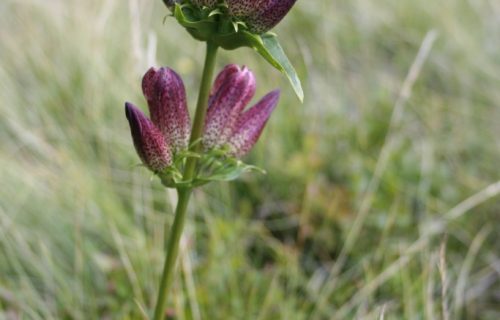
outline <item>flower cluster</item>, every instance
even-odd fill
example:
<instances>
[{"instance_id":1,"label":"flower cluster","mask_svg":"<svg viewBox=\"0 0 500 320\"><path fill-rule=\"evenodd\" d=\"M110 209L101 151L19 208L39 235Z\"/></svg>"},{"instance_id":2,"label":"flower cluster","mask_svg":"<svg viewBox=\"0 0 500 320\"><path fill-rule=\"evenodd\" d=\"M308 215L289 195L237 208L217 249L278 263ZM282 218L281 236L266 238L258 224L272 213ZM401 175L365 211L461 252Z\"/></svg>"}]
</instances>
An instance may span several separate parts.
<instances>
[{"instance_id":1,"label":"flower cluster","mask_svg":"<svg viewBox=\"0 0 500 320\"><path fill-rule=\"evenodd\" d=\"M192 0L188 1L174 0L166 0L166 3L171 9L175 3L189 3L201 9L204 8L213 9L220 4L225 8L227 8L227 13L232 20L244 22L250 31L257 34L260 34L268 31L278 24L295 4L296 0L211 0Z\"/></svg>"},{"instance_id":2,"label":"flower cluster","mask_svg":"<svg viewBox=\"0 0 500 320\"><path fill-rule=\"evenodd\" d=\"M160 173L174 164L176 157L188 149L191 124L187 106L185 89L181 78L170 68L151 68L144 76L142 84L143 92L148 104L151 119L147 118L145 114L132 104L127 102L125 108L135 148L144 165L156 173ZM257 104L245 111L245 108L254 96L256 83L252 72L246 68L231 64L225 67L215 80L210 96L203 137L201 142L205 152L213 150L224 150L226 157L241 157L250 151L260 136L264 127L277 104L279 99L279 91L273 91L262 98Z\"/></svg>"},{"instance_id":3,"label":"flower cluster","mask_svg":"<svg viewBox=\"0 0 500 320\"><path fill-rule=\"evenodd\" d=\"M297 0L225 0L228 10L230 16L236 20L244 22L251 32L258 33L258 34L263 33L271 29L278 24L289 11ZM217 0L192 0L193 4L200 6L213 7L217 4Z\"/></svg>"}]
</instances>

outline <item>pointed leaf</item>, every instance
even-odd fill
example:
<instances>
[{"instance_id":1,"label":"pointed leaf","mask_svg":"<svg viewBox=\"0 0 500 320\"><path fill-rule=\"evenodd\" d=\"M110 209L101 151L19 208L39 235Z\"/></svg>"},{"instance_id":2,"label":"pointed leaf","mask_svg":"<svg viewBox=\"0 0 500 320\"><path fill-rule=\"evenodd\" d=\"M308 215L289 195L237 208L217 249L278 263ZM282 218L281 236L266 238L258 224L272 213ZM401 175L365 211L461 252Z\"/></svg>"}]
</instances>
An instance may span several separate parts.
<instances>
[{"instance_id":1,"label":"pointed leaf","mask_svg":"<svg viewBox=\"0 0 500 320\"><path fill-rule=\"evenodd\" d=\"M279 70L285 73L291 84L297 96L302 103L305 96L304 95L300 80L298 76L296 71L286 55L284 51L278 41L277 37L271 34L265 34L261 36L263 43L263 45L267 52L267 54L271 55L275 61L277 61L280 66ZM259 52L261 55L263 53Z\"/></svg>"}]
</instances>

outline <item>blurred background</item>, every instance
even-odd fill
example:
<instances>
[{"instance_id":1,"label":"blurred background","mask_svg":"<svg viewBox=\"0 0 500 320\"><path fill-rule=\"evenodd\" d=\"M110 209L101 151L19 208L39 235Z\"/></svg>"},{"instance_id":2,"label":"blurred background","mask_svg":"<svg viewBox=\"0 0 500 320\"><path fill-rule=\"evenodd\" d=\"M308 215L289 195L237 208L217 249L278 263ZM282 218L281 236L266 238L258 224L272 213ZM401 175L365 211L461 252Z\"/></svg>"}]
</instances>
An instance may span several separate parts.
<instances>
[{"instance_id":1,"label":"blurred background","mask_svg":"<svg viewBox=\"0 0 500 320\"><path fill-rule=\"evenodd\" d=\"M257 74L257 98L275 88L282 88L283 96L258 145L245 160L267 169L268 175L250 174L234 183L211 184L197 191L191 204L169 317L176 319L500 319L500 250L500 1L490 0L452 0L430 1L390 0L302 0L275 30L303 81L307 100L301 105L284 78L249 49L220 53L218 68L228 63L246 64ZM140 85L141 77L150 65L167 65L178 71L186 82L192 112L205 48L175 23L160 0L49 0L2 0L0 10L0 319L144 319L153 307L163 260L163 227L172 223L176 192L166 191L138 162L123 109L126 100L146 108Z\"/></svg>"}]
</instances>

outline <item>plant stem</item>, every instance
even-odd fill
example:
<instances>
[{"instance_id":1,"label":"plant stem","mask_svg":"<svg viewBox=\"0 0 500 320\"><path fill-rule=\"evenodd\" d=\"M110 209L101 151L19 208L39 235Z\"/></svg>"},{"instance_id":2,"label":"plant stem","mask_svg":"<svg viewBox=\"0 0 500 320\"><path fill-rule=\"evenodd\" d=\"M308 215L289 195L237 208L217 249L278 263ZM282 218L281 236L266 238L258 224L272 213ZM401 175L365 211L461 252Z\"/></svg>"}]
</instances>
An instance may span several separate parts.
<instances>
[{"instance_id":1,"label":"plant stem","mask_svg":"<svg viewBox=\"0 0 500 320\"><path fill-rule=\"evenodd\" d=\"M214 44L207 42L206 56L204 69L201 83L199 93L196 111L191 133L190 144L195 152L200 151L201 144L199 143L193 144L196 142L202 137L208 105L208 100L210 92L215 65L217 52L218 47ZM184 173L184 180L188 181L194 178L197 159L193 157L189 157L187 161Z\"/></svg>"},{"instance_id":2,"label":"plant stem","mask_svg":"<svg viewBox=\"0 0 500 320\"><path fill-rule=\"evenodd\" d=\"M173 224L170 231L166 249L166 257L155 309L154 320L163 320L165 315L165 310L168 298L168 293L172 284L173 275L178 254L180 240L185 224L187 208L192 191L190 186L185 188L178 188L178 201ZM205 62L199 93L197 106L191 134L190 143L193 147L193 151L197 152L201 147L199 143L193 144L198 141L202 137L205 121L206 112L208 107L208 101L216 60L217 46L207 41L207 46ZM186 163L183 178L184 181L190 181L195 177L196 169L197 159L193 157L189 157Z\"/></svg>"}]
</instances>

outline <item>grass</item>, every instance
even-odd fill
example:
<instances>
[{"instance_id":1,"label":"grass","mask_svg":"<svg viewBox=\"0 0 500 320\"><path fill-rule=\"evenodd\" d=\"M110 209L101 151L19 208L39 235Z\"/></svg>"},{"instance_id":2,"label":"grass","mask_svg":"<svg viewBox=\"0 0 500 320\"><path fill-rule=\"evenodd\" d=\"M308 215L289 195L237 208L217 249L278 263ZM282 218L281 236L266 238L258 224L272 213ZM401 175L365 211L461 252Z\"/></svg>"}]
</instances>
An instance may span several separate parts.
<instances>
[{"instance_id":1,"label":"grass","mask_svg":"<svg viewBox=\"0 0 500 320\"><path fill-rule=\"evenodd\" d=\"M248 175L234 184L214 184L197 191L191 205L173 301L169 305L169 313L177 319L498 319L499 262L500 120L500 7L496 1L443 0L438 2L385 0L337 0L333 1L299 1L291 15L276 30L303 79L306 91L305 105L299 104L282 76L267 67L250 49L223 53L218 66L231 62L246 64L257 74L259 96L276 87L283 88L283 98L257 147L246 160L267 169L268 175ZM66 1L6 0L0 6L0 319L141 319L152 310L163 259L163 225L171 223L176 194L164 190L144 169L139 168L122 107L125 100L145 106L140 90L140 78L149 65L170 65L185 78L191 108L194 104L204 46L195 42L171 19L161 22L166 13L160 1Z\"/></svg>"}]
</instances>

